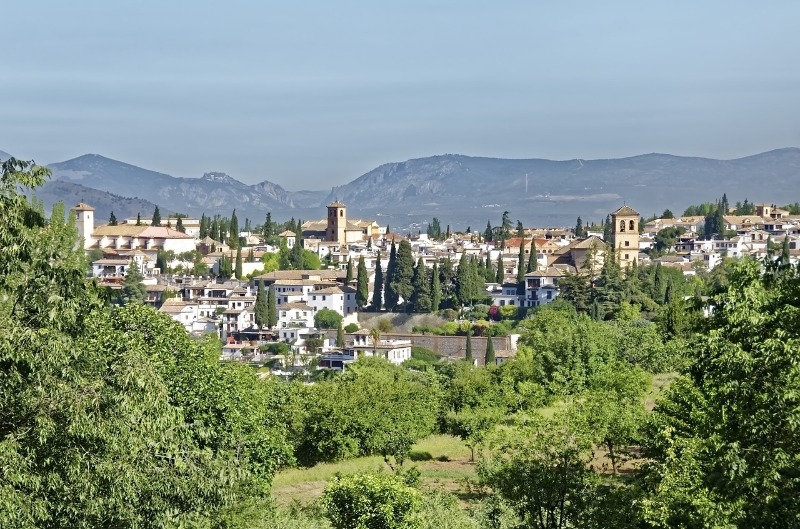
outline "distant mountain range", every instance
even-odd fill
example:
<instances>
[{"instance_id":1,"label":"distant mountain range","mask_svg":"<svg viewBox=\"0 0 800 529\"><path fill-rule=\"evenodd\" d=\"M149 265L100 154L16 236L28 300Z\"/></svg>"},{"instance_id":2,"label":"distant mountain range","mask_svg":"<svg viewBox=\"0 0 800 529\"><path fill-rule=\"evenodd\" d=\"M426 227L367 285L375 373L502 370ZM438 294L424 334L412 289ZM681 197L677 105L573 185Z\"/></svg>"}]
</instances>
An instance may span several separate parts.
<instances>
[{"instance_id":1,"label":"distant mountain range","mask_svg":"<svg viewBox=\"0 0 800 529\"><path fill-rule=\"evenodd\" d=\"M599 220L625 202L646 216L669 208L679 214L687 205L714 200L726 192L732 203L738 200L788 202L800 201L800 148L786 148L733 160L723 160L655 154L616 159L551 161L542 159L497 159L448 154L382 165L346 184L327 191L288 191L269 180L249 186L224 173L210 172L199 178L178 178L96 155L87 155L50 165L54 179L36 194L48 205L59 199L74 203L79 196L97 209L96 217L103 218L113 209L118 218L139 213L149 218L155 203L164 211L229 215L235 207L240 218L248 217L258 224L269 210L275 218L322 218L325 214L324 206L337 198L347 204L350 217L374 218L397 229L421 229L434 216L455 229L484 229L487 219L497 225L504 210L527 225L572 225L579 214L585 221Z\"/></svg>"}]
</instances>

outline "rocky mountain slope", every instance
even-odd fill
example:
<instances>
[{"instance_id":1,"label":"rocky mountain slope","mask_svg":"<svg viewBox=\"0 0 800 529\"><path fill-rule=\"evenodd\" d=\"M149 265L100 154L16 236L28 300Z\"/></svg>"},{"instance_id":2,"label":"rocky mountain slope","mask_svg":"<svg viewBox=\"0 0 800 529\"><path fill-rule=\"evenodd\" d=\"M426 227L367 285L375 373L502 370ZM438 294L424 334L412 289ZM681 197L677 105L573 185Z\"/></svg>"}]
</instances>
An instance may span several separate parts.
<instances>
[{"instance_id":1,"label":"rocky mountain slope","mask_svg":"<svg viewBox=\"0 0 800 529\"><path fill-rule=\"evenodd\" d=\"M751 202L768 201L784 203L800 201L800 148L785 148L733 160L649 154L619 159L582 160L504 159L443 155L385 164L329 192L315 190L290 192L269 181L249 186L222 172L209 172L199 178L178 178L92 154L50 165L55 181L39 193L47 205L59 197L69 202L80 195L98 209L98 219L113 209L118 217L137 213L130 208L142 208L142 216L150 216L155 203L165 211L178 211L193 215L221 213L228 216L235 207L240 218L248 217L257 224L269 210L275 218L323 218L325 205L338 198L348 205L351 217L373 218L400 230L422 229L434 215L454 229L484 229L487 220L497 225L504 210L527 225L571 226L579 214L586 221L599 220L625 202L647 216L669 208L679 214L687 205L714 200L726 192L731 202L748 198ZM89 195L88 188L114 195ZM139 197L137 202L124 203L124 197Z\"/></svg>"}]
</instances>

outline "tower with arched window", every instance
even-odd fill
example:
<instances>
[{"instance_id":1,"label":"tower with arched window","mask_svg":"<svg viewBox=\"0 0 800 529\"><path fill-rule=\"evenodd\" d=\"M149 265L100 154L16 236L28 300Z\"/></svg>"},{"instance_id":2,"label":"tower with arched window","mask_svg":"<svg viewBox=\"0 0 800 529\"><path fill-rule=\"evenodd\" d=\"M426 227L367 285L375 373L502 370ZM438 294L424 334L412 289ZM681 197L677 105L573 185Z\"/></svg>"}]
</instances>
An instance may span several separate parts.
<instances>
[{"instance_id":1,"label":"tower with arched window","mask_svg":"<svg viewBox=\"0 0 800 529\"><path fill-rule=\"evenodd\" d=\"M346 242L345 230L347 225L346 206L337 199L327 207L328 211L327 226L325 237L327 241L338 242L342 243Z\"/></svg>"},{"instance_id":2,"label":"tower with arched window","mask_svg":"<svg viewBox=\"0 0 800 529\"><path fill-rule=\"evenodd\" d=\"M639 230L640 214L626 205L611 213L611 221L613 225L612 238L611 242L620 265L624 269L636 262L638 256L640 239Z\"/></svg>"}]
</instances>

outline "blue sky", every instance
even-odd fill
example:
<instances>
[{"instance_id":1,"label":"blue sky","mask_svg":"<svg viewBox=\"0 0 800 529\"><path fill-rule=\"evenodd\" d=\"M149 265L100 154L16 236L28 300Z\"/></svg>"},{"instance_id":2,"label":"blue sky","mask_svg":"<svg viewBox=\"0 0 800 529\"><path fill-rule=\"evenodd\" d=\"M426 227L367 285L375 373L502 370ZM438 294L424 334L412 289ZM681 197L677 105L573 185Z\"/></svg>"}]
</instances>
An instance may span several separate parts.
<instances>
[{"instance_id":1,"label":"blue sky","mask_svg":"<svg viewBox=\"0 0 800 529\"><path fill-rule=\"evenodd\" d=\"M4 4L0 86L0 149L47 164L92 152L177 176L199 176L206 171L224 171L248 184L268 179L291 190L324 189L347 182L380 164L442 153L521 158L608 158L655 152L729 159L787 146L800 146L800 1L718 2L421 1L385 2L350 1L322 2L83 1L65 2L29 0Z\"/></svg>"}]
</instances>

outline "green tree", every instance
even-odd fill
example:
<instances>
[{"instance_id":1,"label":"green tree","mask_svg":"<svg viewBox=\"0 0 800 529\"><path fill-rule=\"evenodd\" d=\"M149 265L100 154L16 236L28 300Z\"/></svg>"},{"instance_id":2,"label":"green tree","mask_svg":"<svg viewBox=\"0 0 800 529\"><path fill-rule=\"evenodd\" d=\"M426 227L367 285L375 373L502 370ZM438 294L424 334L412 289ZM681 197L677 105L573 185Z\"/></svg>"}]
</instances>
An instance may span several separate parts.
<instances>
[{"instance_id":1,"label":"green tree","mask_svg":"<svg viewBox=\"0 0 800 529\"><path fill-rule=\"evenodd\" d=\"M384 305L389 310L393 310L399 302L399 294L396 289L396 279L395 281L396 270L397 250L393 239L390 250L390 254L387 266L386 275L384 279Z\"/></svg>"},{"instance_id":2,"label":"green tree","mask_svg":"<svg viewBox=\"0 0 800 529\"><path fill-rule=\"evenodd\" d=\"M361 309L367 304L369 296L368 287L368 275L365 262L364 257L360 255L357 268L357 285L356 300L358 308Z\"/></svg>"},{"instance_id":3,"label":"green tree","mask_svg":"<svg viewBox=\"0 0 800 529\"><path fill-rule=\"evenodd\" d=\"M459 411L449 411L444 418L445 431L462 439L471 451L470 461L475 461L475 448L482 443L493 427L501 421L506 415L506 408L492 407L477 407L473 408L465 408Z\"/></svg>"},{"instance_id":4,"label":"green tree","mask_svg":"<svg viewBox=\"0 0 800 529\"><path fill-rule=\"evenodd\" d=\"M182 221L182 217L178 215L176 223L176 230L180 232L185 233L186 231Z\"/></svg>"},{"instance_id":5,"label":"green tree","mask_svg":"<svg viewBox=\"0 0 800 529\"><path fill-rule=\"evenodd\" d=\"M145 301L147 294L145 285L143 283L143 277L136 262L132 261L128 267L123 286L118 297L118 304L136 303L141 304Z\"/></svg>"},{"instance_id":6,"label":"green tree","mask_svg":"<svg viewBox=\"0 0 800 529\"><path fill-rule=\"evenodd\" d=\"M526 273L530 273L538 269L538 263L536 255L536 248L535 237L532 237L530 245L529 256L526 269Z\"/></svg>"},{"instance_id":7,"label":"green tree","mask_svg":"<svg viewBox=\"0 0 800 529\"><path fill-rule=\"evenodd\" d=\"M472 331L471 327L467 330L466 339L466 343L465 360L470 363L473 363L473 359L472 342L471 338L472 336Z\"/></svg>"},{"instance_id":8,"label":"green tree","mask_svg":"<svg viewBox=\"0 0 800 529\"><path fill-rule=\"evenodd\" d=\"M228 244L230 248L235 249L239 247L239 231L238 218L236 214L236 210L234 209L230 218L229 227L229 235L227 239Z\"/></svg>"},{"instance_id":9,"label":"green tree","mask_svg":"<svg viewBox=\"0 0 800 529\"><path fill-rule=\"evenodd\" d=\"M381 262L381 255L379 251L377 254L376 261L374 283L372 303L373 310L380 311L382 307L383 281L383 272Z\"/></svg>"},{"instance_id":10,"label":"green tree","mask_svg":"<svg viewBox=\"0 0 800 529\"><path fill-rule=\"evenodd\" d=\"M117 226L118 224L118 222L116 216L115 216L113 211L111 211L111 212L108 225L109 224L111 226Z\"/></svg>"},{"instance_id":11,"label":"green tree","mask_svg":"<svg viewBox=\"0 0 800 529\"><path fill-rule=\"evenodd\" d=\"M438 267L437 263L434 263L431 274L430 287L431 310L435 312L439 310L442 297Z\"/></svg>"},{"instance_id":12,"label":"green tree","mask_svg":"<svg viewBox=\"0 0 800 529\"><path fill-rule=\"evenodd\" d=\"M254 315L256 324L260 329L269 322L269 311L268 296L265 291L263 281L258 281L256 300L254 306Z\"/></svg>"},{"instance_id":13,"label":"green tree","mask_svg":"<svg viewBox=\"0 0 800 529\"><path fill-rule=\"evenodd\" d=\"M495 282L501 285L504 283L505 273L505 269L503 261L503 255L501 251L498 254L496 266L496 273Z\"/></svg>"},{"instance_id":14,"label":"green tree","mask_svg":"<svg viewBox=\"0 0 800 529\"><path fill-rule=\"evenodd\" d=\"M385 474L363 474L357 475L335 477L323 492L322 505L331 524L335 529L415 529L421 526L419 520L415 515L419 509L421 498L419 491L405 484L399 476Z\"/></svg>"},{"instance_id":15,"label":"green tree","mask_svg":"<svg viewBox=\"0 0 800 529\"><path fill-rule=\"evenodd\" d=\"M241 280L243 277L243 267L241 246L237 244L236 248L235 267L235 275L237 279Z\"/></svg>"},{"instance_id":16,"label":"green tree","mask_svg":"<svg viewBox=\"0 0 800 529\"><path fill-rule=\"evenodd\" d=\"M341 324L343 317L337 312L333 310L325 308L323 308L316 312L314 318L316 328L323 329L335 329Z\"/></svg>"},{"instance_id":17,"label":"green tree","mask_svg":"<svg viewBox=\"0 0 800 529\"><path fill-rule=\"evenodd\" d=\"M414 263L410 243L406 240L402 240L398 246L395 265L393 271L391 282L393 291L395 292L403 299L404 303L410 303L414 288L412 284L412 280L414 272Z\"/></svg>"},{"instance_id":18,"label":"green tree","mask_svg":"<svg viewBox=\"0 0 800 529\"><path fill-rule=\"evenodd\" d=\"M271 285L268 291L267 298L267 318L266 322L269 329L274 328L278 321L277 304L276 294L274 285Z\"/></svg>"},{"instance_id":19,"label":"green tree","mask_svg":"<svg viewBox=\"0 0 800 529\"><path fill-rule=\"evenodd\" d=\"M517 294L521 296L525 294L525 275L526 271L525 267L524 250L524 239L520 239L520 243L519 250L517 268Z\"/></svg>"},{"instance_id":20,"label":"green tree","mask_svg":"<svg viewBox=\"0 0 800 529\"><path fill-rule=\"evenodd\" d=\"M158 206L156 204L152 218L151 223L152 226L161 226L161 216L160 211Z\"/></svg>"},{"instance_id":21,"label":"green tree","mask_svg":"<svg viewBox=\"0 0 800 529\"><path fill-rule=\"evenodd\" d=\"M345 284L349 286L352 281L354 276L353 269L352 257L349 257L347 262L346 269Z\"/></svg>"},{"instance_id":22,"label":"green tree","mask_svg":"<svg viewBox=\"0 0 800 529\"><path fill-rule=\"evenodd\" d=\"M493 230L489 220L487 220L487 226L484 233L484 240L487 242L492 242L493 240Z\"/></svg>"},{"instance_id":23,"label":"green tree","mask_svg":"<svg viewBox=\"0 0 800 529\"><path fill-rule=\"evenodd\" d=\"M415 312L430 312L431 308L430 288L427 277L427 271L422 257L420 257L414 269L412 279L412 292L410 300L410 305Z\"/></svg>"},{"instance_id":24,"label":"green tree","mask_svg":"<svg viewBox=\"0 0 800 529\"><path fill-rule=\"evenodd\" d=\"M138 213L137 214L136 226L140 226L142 225L141 220L141 215L142 214Z\"/></svg>"},{"instance_id":25,"label":"green tree","mask_svg":"<svg viewBox=\"0 0 800 529\"><path fill-rule=\"evenodd\" d=\"M576 222L576 226L574 232L576 238L580 238L584 237L584 229L582 220L580 216L579 215Z\"/></svg>"},{"instance_id":26,"label":"green tree","mask_svg":"<svg viewBox=\"0 0 800 529\"><path fill-rule=\"evenodd\" d=\"M515 429L492 443L489 457L479 462L478 473L482 483L488 486L508 503L519 518L520 526L541 529L554 529L589 526L592 502L596 489L596 477L588 467L591 459L591 438L579 422L563 411L550 420L534 415L526 425Z\"/></svg>"},{"instance_id":27,"label":"green tree","mask_svg":"<svg viewBox=\"0 0 800 529\"><path fill-rule=\"evenodd\" d=\"M491 336L487 336L487 344L484 362L485 366L495 365L495 355L493 341Z\"/></svg>"},{"instance_id":28,"label":"green tree","mask_svg":"<svg viewBox=\"0 0 800 529\"><path fill-rule=\"evenodd\" d=\"M344 330L342 326L341 321L337 328L336 347L341 349L344 348Z\"/></svg>"}]
</instances>

